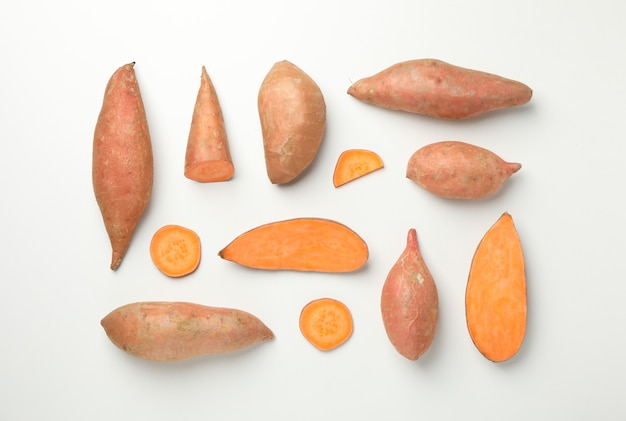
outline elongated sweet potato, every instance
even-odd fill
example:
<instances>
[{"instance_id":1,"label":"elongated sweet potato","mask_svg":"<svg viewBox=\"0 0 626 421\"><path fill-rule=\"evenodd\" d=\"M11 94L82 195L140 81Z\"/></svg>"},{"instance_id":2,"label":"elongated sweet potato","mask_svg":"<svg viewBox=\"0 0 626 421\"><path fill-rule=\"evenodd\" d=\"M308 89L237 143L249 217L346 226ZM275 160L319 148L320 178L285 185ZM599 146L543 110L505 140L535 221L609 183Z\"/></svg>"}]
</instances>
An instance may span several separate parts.
<instances>
[{"instance_id":1,"label":"elongated sweet potato","mask_svg":"<svg viewBox=\"0 0 626 421\"><path fill-rule=\"evenodd\" d=\"M286 270L340 273L354 271L362 267L368 259L368 247L364 240L348 227L335 221L321 218L298 218L270 223L255 228L244 233L239 236L218 253L221 258L252 268L271 270Z\"/></svg>"},{"instance_id":2,"label":"elongated sweet potato","mask_svg":"<svg viewBox=\"0 0 626 421\"><path fill-rule=\"evenodd\" d=\"M287 61L280 61L273 66L263 81L258 94L258 105L263 141L267 174L272 184L285 184L294 181L310 166L316 156L324 136L326 124L326 106L322 92L314 80L298 67Z\"/></svg>"},{"instance_id":3,"label":"elongated sweet potato","mask_svg":"<svg viewBox=\"0 0 626 421\"><path fill-rule=\"evenodd\" d=\"M472 261L466 291L466 316L469 333L478 350L488 359L494 362L501 362L512 358L520 349L525 336L526 329L527 303L524 258L521 243L510 214L504 213L485 235L478 246Z\"/></svg>"},{"instance_id":4,"label":"elongated sweet potato","mask_svg":"<svg viewBox=\"0 0 626 421\"><path fill-rule=\"evenodd\" d=\"M151 141L146 115L134 69L134 63L129 63L119 68L111 77L106 88L102 107L95 129L93 145L92 180L95 194L112 247L112 260L110 268L114 270L118 268L127 250L136 226L150 199L153 181L153 159Z\"/></svg>"},{"instance_id":5,"label":"elongated sweet potato","mask_svg":"<svg viewBox=\"0 0 626 421\"><path fill-rule=\"evenodd\" d=\"M438 320L438 295L436 285L420 253L415 229L409 229L406 247L390 271L383 286L381 300L381 309L384 326L390 342L401 355L410 360L416 360L426 352L434 339Z\"/></svg>"},{"instance_id":6,"label":"elongated sweet potato","mask_svg":"<svg viewBox=\"0 0 626 421\"><path fill-rule=\"evenodd\" d=\"M341 153L336 164L333 176L333 183L336 188L354 180L384 167L384 164L379 155L372 151L361 149L350 149Z\"/></svg>"},{"instance_id":7,"label":"elongated sweet potato","mask_svg":"<svg viewBox=\"0 0 626 421\"><path fill-rule=\"evenodd\" d=\"M411 180L426 190L441 197L456 199L481 199L495 194L511 176L521 168L521 164L506 162L489 150L473 145L456 141L445 141L434 143L421 148L414 153L408 162L406 176Z\"/></svg>"},{"instance_id":8,"label":"elongated sweet potato","mask_svg":"<svg viewBox=\"0 0 626 421\"><path fill-rule=\"evenodd\" d=\"M229 148L223 115L215 88L204 66L202 66L201 82L194 108L186 152L184 175L189 179L200 182L216 182L230 180L235 173Z\"/></svg>"},{"instance_id":9,"label":"elongated sweet potato","mask_svg":"<svg viewBox=\"0 0 626 421\"><path fill-rule=\"evenodd\" d=\"M532 90L523 83L480 71L460 67L435 59L418 59L397 63L374 75L358 80L348 90L348 94L362 101L379 107L431 116L443 119L464 119L480 115L490 111L522 105L528 103L532 96Z\"/></svg>"},{"instance_id":10,"label":"elongated sweet potato","mask_svg":"<svg viewBox=\"0 0 626 421\"><path fill-rule=\"evenodd\" d=\"M260 320L253 315L242 310L205 306L193 303L179 302L138 302L119 307L103 318L101 324L110 340L118 347L129 354L143 359L163 362L183 360L207 354L218 354L232 352L274 338L272 331Z\"/></svg>"}]
</instances>

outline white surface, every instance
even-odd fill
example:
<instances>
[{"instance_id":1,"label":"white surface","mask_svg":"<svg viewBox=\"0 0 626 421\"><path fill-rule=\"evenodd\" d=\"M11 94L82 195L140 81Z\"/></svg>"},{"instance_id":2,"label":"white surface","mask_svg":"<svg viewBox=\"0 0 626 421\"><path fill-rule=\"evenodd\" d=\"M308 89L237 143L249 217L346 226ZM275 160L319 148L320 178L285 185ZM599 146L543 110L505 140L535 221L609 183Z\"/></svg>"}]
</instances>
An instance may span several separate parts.
<instances>
[{"instance_id":1,"label":"white surface","mask_svg":"<svg viewBox=\"0 0 626 421\"><path fill-rule=\"evenodd\" d=\"M624 121L626 90L624 51L626 3L616 1L574 2L431 1L211 2L60 2L8 2L0 8L0 81L0 178L2 182L2 265L0 375L0 420L248 420L380 420L413 419L434 420L623 419L626 334L624 219ZM155 163L155 183L151 202L119 271L109 271L110 249L91 186L91 141L105 85L115 68L134 60L151 128ZM98 322L117 305L143 300L180 300L245 309L257 315L274 330L277 340L240 353L171 364L150 363L125 355L109 342ZM375 109L346 95L350 83L401 60L430 57L520 80L535 90L530 105L470 121L452 122ZM513 214L526 254L529 309L527 336L521 352L510 362L495 365L482 357L470 341L464 319L464 291L470 261L478 241L504 210ZM273 62L288 58L314 78L324 92L328 109L328 130L318 158L305 177L289 187L272 186L266 178L256 103L258 87ZM370 259L363 271L349 275L276 273L248 270L218 258L216 253L239 233L263 223L298 216L328 217L349 225L369 243ZM407 230L416 227L422 251L440 290L440 323L436 338L428 353L415 363L401 358L387 341L379 313L379 292L387 273L404 247ZM496 198L475 202L446 201L430 195L403 177L409 155L426 143L449 139L478 144L524 166ZM219 184L195 184L182 176L184 151L202 64L206 66L219 94L237 174L231 181ZM297 320L303 304L324 295L342 300L352 309L356 331L348 342L331 353L319 353L300 336ZM176 281L161 275L149 260L148 245L153 231L170 222L194 228L202 238L203 259L197 273ZM332 187L332 171L339 152L352 147L369 148L381 154L386 168L338 189Z\"/></svg>"}]
</instances>

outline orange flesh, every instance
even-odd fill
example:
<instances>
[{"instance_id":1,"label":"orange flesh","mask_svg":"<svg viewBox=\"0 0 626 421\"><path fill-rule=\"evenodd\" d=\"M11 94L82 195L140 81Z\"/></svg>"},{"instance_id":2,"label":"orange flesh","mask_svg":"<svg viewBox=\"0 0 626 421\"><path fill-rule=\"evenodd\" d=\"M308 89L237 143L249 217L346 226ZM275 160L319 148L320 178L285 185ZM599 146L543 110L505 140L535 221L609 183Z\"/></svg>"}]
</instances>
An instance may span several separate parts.
<instances>
[{"instance_id":1,"label":"orange flesh","mask_svg":"<svg viewBox=\"0 0 626 421\"><path fill-rule=\"evenodd\" d=\"M206 161L191 165L188 165L185 170L185 176L192 180L200 182L211 182L226 181L232 178L234 174L234 166L230 161L222 160L213 160L211 161Z\"/></svg>"},{"instance_id":2,"label":"orange flesh","mask_svg":"<svg viewBox=\"0 0 626 421\"><path fill-rule=\"evenodd\" d=\"M330 298L321 298L308 303L303 309L300 316L299 324L301 332L306 339L314 346L320 350L324 351L328 351L336 348L348 340L353 331L353 322L351 313L347 306L341 302Z\"/></svg>"},{"instance_id":3,"label":"orange flesh","mask_svg":"<svg viewBox=\"0 0 626 421\"><path fill-rule=\"evenodd\" d=\"M177 225L168 225L159 229L153 236L150 246L150 254L154 263L161 272L170 277L181 277L189 274L195 271L199 264L201 252L200 240L198 236L194 231Z\"/></svg>"},{"instance_id":4,"label":"orange flesh","mask_svg":"<svg viewBox=\"0 0 626 421\"><path fill-rule=\"evenodd\" d=\"M477 249L472 262L466 293L466 314L469 333L475 345L486 358L495 362L502 362L514 356L521 347L525 335L527 310L526 301L526 284L524 268L524 260L520 241L511 216L506 212L490 229L483 238Z\"/></svg>"},{"instance_id":5,"label":"orange flesh","mask_svg":"<svg viewBox=\"0 0 626 421\"><path fill-rule=\"evenodd\" d=\"M357 270L365 264L368 258L368 248L365 242L353 231L344 225L334 221L320 218L299 218L262 225L239 236L218 253L220 257L248 267L271 270L289 270L339 273Z\"/></svg>"},{"instance_id":6,"label":"orange flesh","mask_svg":"<svg viewBox=\"0 0 626 421\"><path fill-rule=\"evenodd\" d=\"M333 176L333 183L336 188L356 179L379 169L383 168L384 164L380 156L373 152L368 150L358 149L352 149L343 152L338 159Z\"/></svg>"}]
</instances>

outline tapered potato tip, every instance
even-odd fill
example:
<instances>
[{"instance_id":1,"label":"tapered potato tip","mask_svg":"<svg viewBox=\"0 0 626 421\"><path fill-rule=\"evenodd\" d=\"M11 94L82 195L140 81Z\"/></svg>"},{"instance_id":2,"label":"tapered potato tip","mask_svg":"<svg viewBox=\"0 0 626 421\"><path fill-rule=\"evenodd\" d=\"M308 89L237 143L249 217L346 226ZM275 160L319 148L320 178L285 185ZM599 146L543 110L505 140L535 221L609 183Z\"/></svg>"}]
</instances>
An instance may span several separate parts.
<instances>
[{"instance_id":1,"label":"tapered potato tip","mask_svg":"<svg viewBox=\"0 0 626 421\"><path fill-rule=\"evenodd\" d=\"M111 270L116 270L121 264L123 258L123 254L115 251L113 251L111 264L110 266Z\"/></svg>"}]
</instances>

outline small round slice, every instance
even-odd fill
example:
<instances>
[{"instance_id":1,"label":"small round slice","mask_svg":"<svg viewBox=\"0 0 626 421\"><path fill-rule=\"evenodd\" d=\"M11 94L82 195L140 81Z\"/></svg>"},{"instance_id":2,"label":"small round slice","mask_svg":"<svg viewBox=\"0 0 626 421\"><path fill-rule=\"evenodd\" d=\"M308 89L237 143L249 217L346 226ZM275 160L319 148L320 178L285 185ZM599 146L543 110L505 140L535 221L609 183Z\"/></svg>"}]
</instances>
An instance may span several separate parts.
<instances>
[{"instance_id":1,"label":"small round slice","mask_svg":"<svg viewBox=\"0 0 626 421\"><path fill-rule=\"evenodd\" d=\"M351 313L347 306L341 302L337 300L329 298L321 298L310 302L303 309L300 316L299 324L302 335L314 346L320 350L325 351L331 350L339 346L349 339L353 330L353 322Z\"/></svg>"},{"instance_id":2,"label":"small round slice","mask_svg":"<svg viewBox=\"0 0 626 421\"><path fill-rule=\"evenodd\" d=\"M167 276L176 278L187 275L195 271L199 265L201 253L201 249L199 236L192 230L178 225L166 225L155 232L151 241L150 248L150 254L153 261L157 268Z\"/></svg>"}]
</instances>

